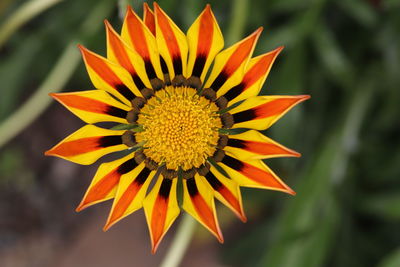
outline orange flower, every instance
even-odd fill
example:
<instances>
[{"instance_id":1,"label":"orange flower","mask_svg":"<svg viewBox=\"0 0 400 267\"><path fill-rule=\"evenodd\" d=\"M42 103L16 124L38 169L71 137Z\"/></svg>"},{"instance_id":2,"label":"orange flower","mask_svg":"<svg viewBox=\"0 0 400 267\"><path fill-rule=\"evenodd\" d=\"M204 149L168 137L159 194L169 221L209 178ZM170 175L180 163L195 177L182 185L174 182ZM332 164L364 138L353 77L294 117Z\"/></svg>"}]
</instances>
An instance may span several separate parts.
<instances>
[{"instance_id":1,"label":"orange flower","mask_svg":"<svg viewBox=\"0 0 400 267\"><path fill-rule=\"evenodd\" d=\"M243 40L223 50L224 42L221 32L209 5L203 11L185 35L155 2L153 11L144 3L144 20L141 20L129 6L120 36L106 20L107 40L107 59L79 45L87 70L96 90L69 93L51 94L55 99L88 124L66 138L46 153L80 164L91 164L107 153L125 150L129 152L127 156L101 165L77 210L81 210L91 205L110 199L114 199L105 230L126 216L143 207L149 227L153 253L180 212L177 194L177 183L183 183L183 199L182 208L196 219L223 243L223 239L216 215L214 198L218 199L235 213L242 221L246 221L239 186L269 189L294 194L292 190L283 182L263 163L262 159L276 157L297 157L301 155L277 143L257 131L267 129L295 105L310 97L306 95L294 96L257 96L282 46L261 56L251 57L262 27ZM99 122L112 122L123 124L122 130L100 128L94 124ZM231 129L246 128L240 135ZM153 178L156 183L150 188ZM212 62L214 64L207 78Z\"/></svg>"}]
</instances>

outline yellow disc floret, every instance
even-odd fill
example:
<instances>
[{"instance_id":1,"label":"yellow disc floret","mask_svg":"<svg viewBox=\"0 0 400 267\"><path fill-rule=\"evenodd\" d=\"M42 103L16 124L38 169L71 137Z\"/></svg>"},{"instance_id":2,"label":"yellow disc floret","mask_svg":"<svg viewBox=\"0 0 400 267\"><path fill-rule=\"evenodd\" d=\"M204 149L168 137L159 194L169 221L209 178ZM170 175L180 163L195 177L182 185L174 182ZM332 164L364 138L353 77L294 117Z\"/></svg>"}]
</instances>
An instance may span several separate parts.
<instances>
[{"instance_id":1,"label":"yellow disc floret","mask_svg":"<svg viewBox=\"0 0 400 267\"><path fill-rule=\"evenodd\" d=\"M160 164L165 164L167 169L177 170L180 168L187 170L193 167L199 167L205 163L206 159L214 154L219 137L218 130L222 125L219 115L217 114L218 108L214 103L203 97L198 95L195 89L184 87L175 87L169 86L164 89L156 92L154 96L150 98L140 111L137 123L143 126L143 131L136 133L136 142L144 142L144 154L151 159Z\"/></svg>"}]
</instances>

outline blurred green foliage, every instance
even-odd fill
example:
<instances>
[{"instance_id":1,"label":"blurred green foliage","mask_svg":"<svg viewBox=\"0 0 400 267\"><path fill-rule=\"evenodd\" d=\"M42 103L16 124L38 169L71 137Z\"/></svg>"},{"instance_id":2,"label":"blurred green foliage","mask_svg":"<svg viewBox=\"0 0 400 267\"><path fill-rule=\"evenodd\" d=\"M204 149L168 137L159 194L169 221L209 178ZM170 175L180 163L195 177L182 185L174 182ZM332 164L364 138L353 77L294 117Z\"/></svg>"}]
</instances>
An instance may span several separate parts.
<instances>
[{"instance_id":1,"label":"blurred green foliage","mask_svg":"<svg viewBox=\"0 0 400 267\"><path fill-rule=\"evenodd\" d=\"M301 152L304 156L299 159L280 159L267 161L280 176L297 191L297 197L288 197L278 193L243 189L245 209L252 215L251 222L241 227L242 235L227 234L230 238L222 248L221 261L230 266L298 266L302 267L323 266L400 266L400 107L400 2L395 0L302 0L246 0L220 1L210 2L229 45L261 26L265 29L255 50L258 55L282 45L286 47L275 64L263 89L264 94L310 94L312 99L289 113L265 133L278 141ZM118 30L121 24L116 1L99 0L77 1L64 1L33 19L12 35L0 51L0 79L1 83L0 122L5 119L32 95L54 66L57 59L71 41L79 40L92 50L105 54L105 31L82 31L82 23L100 2L106 2L115 8L105 15ZM160 0L160 4L185 31L208 1L196 1ZM7 171L11 173L24 149L17 144L11 143L0 154L2 178L0 184L10 181ZM75 90L88 88L90 83L82 64L64 87ZM7 0L0 3L0 26L25 1L19 0ZM141 1L134 1L133 8L141 11Z\"/></svg>"}]
</instances>

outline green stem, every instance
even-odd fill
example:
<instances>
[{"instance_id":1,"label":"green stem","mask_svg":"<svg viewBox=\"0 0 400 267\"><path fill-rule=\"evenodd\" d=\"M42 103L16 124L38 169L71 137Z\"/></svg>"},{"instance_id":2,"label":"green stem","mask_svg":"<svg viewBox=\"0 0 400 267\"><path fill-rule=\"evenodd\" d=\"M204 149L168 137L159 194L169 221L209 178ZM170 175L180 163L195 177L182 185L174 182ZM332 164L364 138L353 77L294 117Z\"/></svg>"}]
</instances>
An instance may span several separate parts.
<instances>
[{"instance_id":1,"label":"green stem","mask_svg":"<svg viewBox=\"0 0 400 267\"><path fill-rule=\"evenodd\" d=\"M17 11L10 15L8 19L0 28L0 49L10 35L13 33L24 24L31 19L49 8L54 5L64 0L32 0L27 2L17 9Z\"/></svg>"},{"instance_id":2,"label":"green stem","mask_svg":"<svg viewBox=\"0 0 400 267\"><path fill-rule=\"evenodd\" d=\"M160 265L160 267L178 267L187 249L195 229L195 220L188 214L186 212L179 226L179 228L170 246L168 251Z\"/></svg>"},{"instance_id":3,"label":"green stem","mask_svg":"<svg viewBox=\"0 0 400 267\"><path fill-rule=\"evenodd\" d=\"M47 96L48 93L60 91L67 82L80 62L80 56L75 46L77 42L73 41L68 44L60 58L57 62L53 69L38 89L17 111L12 114L0 124L0 148L19 133L38 117L49 105L51 102L51 98ZM100 21L111 9L110 7L112 3L111 1L105 1L103 5L98 5L93 11L91 15L85 20L81 28L81 33L85 36L91 34L100 28L101 25Z\"/></svg>"}]
</instances>

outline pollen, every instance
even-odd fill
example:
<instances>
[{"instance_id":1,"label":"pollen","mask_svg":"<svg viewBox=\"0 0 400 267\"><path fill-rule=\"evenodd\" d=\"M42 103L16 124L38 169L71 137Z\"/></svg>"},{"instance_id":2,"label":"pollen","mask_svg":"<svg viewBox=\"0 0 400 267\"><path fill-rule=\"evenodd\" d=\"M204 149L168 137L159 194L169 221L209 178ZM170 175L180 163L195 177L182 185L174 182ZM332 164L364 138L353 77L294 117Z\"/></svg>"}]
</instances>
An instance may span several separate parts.
<instances>
[{"instance_id":1,"label":"pollen","mask_svg":"<svg viewBox=\"0 0 400 267\"><path fill-rule=\"evenodd\" d=\"M218 107L211 101L203 97L198 95L196 90L188 87L178 87L168 86L163 89L156 92L154 96L150 98L140 111L137 123L143 126L143 131L136 133L136 141L144 143L144 154L149 158L160 164L165 164L166 168L177 171L180 167L184 171L193 168L197 168L204 164L207 158L214 154L219 138L218 129L222 127L221 119L217 113Z\"/></svg>"}]
</instances>

